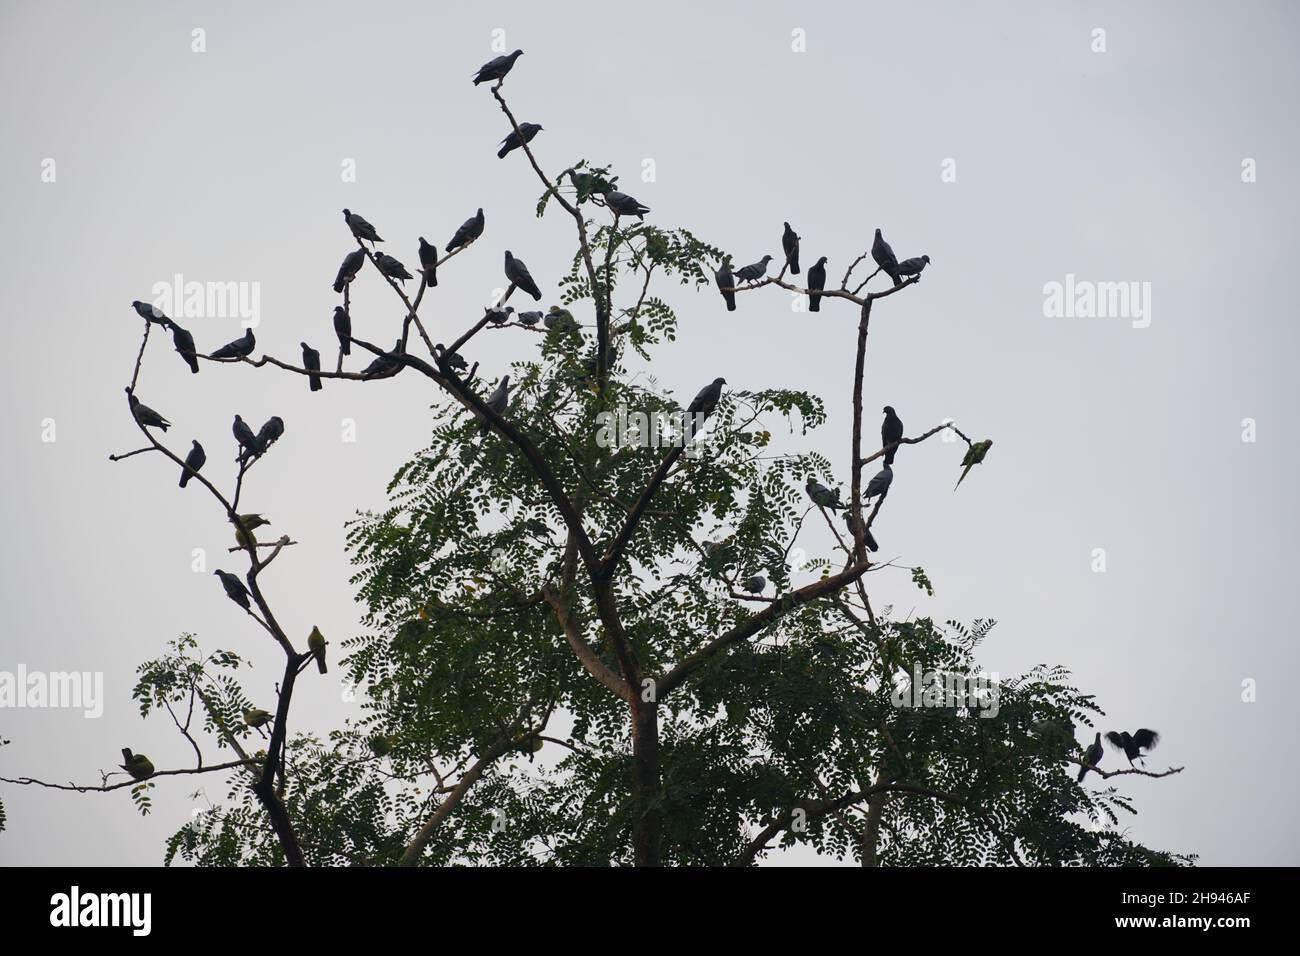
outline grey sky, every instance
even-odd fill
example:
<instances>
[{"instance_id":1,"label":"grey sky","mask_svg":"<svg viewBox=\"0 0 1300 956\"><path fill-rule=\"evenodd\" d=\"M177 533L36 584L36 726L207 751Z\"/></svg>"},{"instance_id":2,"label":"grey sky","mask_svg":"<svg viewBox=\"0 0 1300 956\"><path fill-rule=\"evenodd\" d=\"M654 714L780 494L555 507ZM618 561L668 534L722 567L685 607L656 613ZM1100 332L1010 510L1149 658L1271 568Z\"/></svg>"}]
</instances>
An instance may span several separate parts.
<instances>
[{"instance_id":1,"label":"grey sky","mask_svg":"<svg viewBox=\"0 0 1300 956\"><path fill-rule=\"evenodd\" d=\"M152 455L109 464L107 454L139 446L122 404L141 329L127 303L170 278L261 283L260 347L296 362L301 339L332 355L330 280L350 244L339 209L365 214L412 270L417 234L442 244L478 204L488 215L484 242L449 264L432 301L436 340L463 328L498 285L507 247L552 291L573 250L566 222L532 216L540 186L520 155L493 156L507 126L487 89L469 85L498 28L526 53L505 88L518 118L546 126L533 145L550 171L583 157L613 164L658 224L686 226L746 263L778 251L782 219L802 233L805 264L827 254L833 283L881 225L900 256L928 253L934 261L917 288L878 304L872 318L865 405L895 404L911 435L948 417L996 446L955 495L960 447L933 441L900 455L890 503L876 529L885 553L925 567L938 592L929 600L902 573L873 575L873 602L942 619L998 618L980 659L1005 676L1043 662L1067 665L1110 715L1103 729L1153 726L1165 735L1150 764L1188 767L1172 779L1118 778L1140 807L1131 835L1157 848L1200 853L1205 864L1298 864L1296 723L1281 694L1299 664L1290 603L1296 575L1295 294L1297 11L1290 3L1041 3L267 4L5 3L0 4L0 262L8 333L2 416L5 549L0 669L103 671L107 701L97 721L63 709L0 711L0 774L94 783L126 744L171 767L191 757L165 716L142 723L129 697L136 667L183 629L255 658L250 686L269 707L280 653L234 612L212 577L231 532L209 501ZM240 367L189 372L163 344L151 342L139 395L175 422L173 448L204 441L213 475L226 474L230 416L284 416L289 431L245 499L302 543L270 572L273 599L295 634L318 624L336 642L357 629L341 526L355 508L379 505L392 471L427 440L429 390L411 374L375 387L331 383L313 396L299 377ZM672 294L683 328L654 373L683 396L720 374L734 387L807 388L827 398L832 419L809 440L846 474L853 311L832 302L810 317L776 289L743 295L733 315L709 291ZM125 794L79 795L3 787L11 830L0 836L0 863L155 863L203 784L215 800L225 789L210 776L159 781L153 814L142 821ZM1149 328L1122 318L1045 318L1043 286L1072 274L1080 280L1151 283ZM332 677L299 684L297 726L326 730L353 714ZM373 274L354 293L356 334L388 343L399 314ZM493 376L527 352L520 338L492 335L474 353ZM236 318L187 322L205 349L240 335ZM191 572L191 549L207 549L209 574ZM1242 703L1242 680L1258 680L1258 702ZM206 29L207 53L190 52L194 27ZM342 419L356 419L357 442L340 441ZM1257 420L1257 442L1242 442L1242 419ZM1257 160L1258 182L1242 183L1245 157ZM792 52L792 30L807 30L807 52ZM357 182L341 182L341 163L356 160ZM1106 53L1091 52L1096 27L1106 29ZM1105 548L1106 573L1092 572L1094 548ZM56 182L41 182L44 159L56 160ZM57 441L41 441L45 418L55 419ZM956 160L956 182L940 180L946 158Z\"/></svg>"}]
</instances>

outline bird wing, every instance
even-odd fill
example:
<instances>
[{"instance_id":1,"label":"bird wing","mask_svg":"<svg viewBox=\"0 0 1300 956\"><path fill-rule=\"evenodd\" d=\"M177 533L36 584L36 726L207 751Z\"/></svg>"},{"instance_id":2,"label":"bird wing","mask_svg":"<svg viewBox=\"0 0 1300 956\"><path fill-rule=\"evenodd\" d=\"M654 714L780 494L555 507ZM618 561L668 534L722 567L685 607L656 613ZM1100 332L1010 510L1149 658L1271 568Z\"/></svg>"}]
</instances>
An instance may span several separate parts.
<instances>
[{"instance_id":1,"label":"bird wing","mask_svg":"<svg viewBox=\"0 0 1300 956\"><path fill-rule=\"evenodd\" d=\"M1155 747L1159 739L1159 734L1152 730L1143 728L1136 731L1132 737L1137 746L1143 749L1149 750Z\"/></svg>"},{"instance_id":2,"label":"bird wing","mask_svg":"<svg viewBox=\"0 0 1300 956\"><path fill-rule=\"evenodd\" d=\"M1118 749L1123 750L1124 748L1124 743L1121 734L1113 731L1105 734L1105 739L1113 746Z\"/></svg>"}]
</instances>

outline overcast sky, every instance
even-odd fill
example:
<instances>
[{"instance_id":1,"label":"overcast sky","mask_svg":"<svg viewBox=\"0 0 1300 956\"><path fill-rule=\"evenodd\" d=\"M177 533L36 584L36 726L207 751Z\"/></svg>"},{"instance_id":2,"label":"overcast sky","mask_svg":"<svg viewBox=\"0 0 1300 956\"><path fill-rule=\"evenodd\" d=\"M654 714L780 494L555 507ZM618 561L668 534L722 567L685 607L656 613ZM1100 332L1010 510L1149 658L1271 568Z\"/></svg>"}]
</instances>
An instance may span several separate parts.
<instances>
[{"instance_id":1,"label":"overcast sky","mask_svg":"<svg viewBox=\"0 0 1300 956\"><path fill-rule=\"evenodd\" d=\"M495 159L506 121L469 73L493 55L494 30L527 52L505 86L518 118L546 126L533 145L551 171L582 157L614 165L659 225L683 225L747 263L778 251L782 219L802 234L805 263L826 254L834 282L881 225L900 256L932 256L920 287L879 303L873 315L865 406L895 405L912 435L947 418L996 446L954 495L961 447L933 440L899 455L898 477L876 530L888 555L925 567L937 591L928 599L901 574L873 576L873 603L940 619L997 618L980 660L1006 677L1043 662L1066 665L1109 715L1102 729L1152 727L1164 734L1151 766L1187 766L1170 779L1117 778L1142 812L1127 825L1136 840L1219 864L1298 864L1296 719L1282 692L1299 665L1292 598L1297 572L1296 303L1297 9L1290 3L960 3L47 3L0 1L0 262L7 326L0 517L6 529L0 670L103 672L103 716L58 709L0 711L0 775L95 783L127 744L165 768L192 758L165 715L142 722L130 697L135 668L183 630L253 657L248 689L270 701L280 654L228 603L211 575L231 537L222 515L157 456L107 461L140 443L122 402L141 334L129 304L163 281L240 282L260 289L259 346L292 361L303 338L329 354L332 275L350 244L339 209L361 211L412 268L418 234L441 243L481 204L489 221L483 242L447 266L431 306L436 339L462 329L501 282L501 252L510 247L552 295L573 250L566 221L532 215L540 186L520 154ZM317 623L337 642L358 630L342 526L355 509L380 505L393 470L427 442L429 389L413 374L376 387L334 383L312 396L297 375L212 365L193 378L163 342L151 341L139 394L173 421L174 448L202 439L213 463L225 457L232 414L285 417L289 431L244 498L301 542L267 574L280 619L296 634ZM810 317L777 290L745 295L733 314L708 290L674 295L682 330L654 373L681 396L720 374L735 388L806 388L827 398L831 419L810 441L846 475L854 311L841 303ZM79 795L4 786L3 863L156 863L202 787L217 800L225 787L209 776L158 781L154 813L142 821L125 793ZM1144 315L1045 316L1045 286L1073 281L1137 283ZM341 695L335 669L298 687L296 724L323 731L360 712ZM367 272L355 292L357 335L392 339L394 298ZM494 377L529 350L519 337L495 334L476 344L474 357ZM187 322L205 349L240 335L238 317ZM207 550L207 574L191 570L193 549ZM341 421L351 418L357 441L341 441Z\"/></svg>"}]
</instances>

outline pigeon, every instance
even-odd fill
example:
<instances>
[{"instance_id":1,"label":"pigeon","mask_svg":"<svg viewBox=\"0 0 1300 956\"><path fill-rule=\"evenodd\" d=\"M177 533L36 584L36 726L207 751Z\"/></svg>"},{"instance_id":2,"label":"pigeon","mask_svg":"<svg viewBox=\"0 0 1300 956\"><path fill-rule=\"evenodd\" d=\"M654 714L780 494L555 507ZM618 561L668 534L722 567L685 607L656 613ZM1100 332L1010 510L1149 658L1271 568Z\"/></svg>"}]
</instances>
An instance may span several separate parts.
<instances>
[{"instance_id":1,"label":"pigeon","mask_svg":"<svg viewBox=\"0 0 1300 956\"><path fill-rule=\"evenodd\" d=\"M513 307L508 305L498 305L485 309L485 317L495 324L499 325L507 323L511 315L515 311Z\"/></svg>"},{"instance_id":2,"label":"pigeon","mask_svg":"<svg viewBox=\"0 0 1300 956\"><path fill-rule=\"evenodd\" d=\"M238 524L231 518L231 522L235 529L235 542L241 548L256 547L257 541L253 532L258 528L270 524L270 520L258 513L240 514Z\"/></svg>"},{"instance_id":3,"label":"pigeon","mask_svg":"<svg viewBox=\"0 0 1300 956\"><path fill-rule=\"evenodd\" d=\"M318 627L314 625L308 639L308 647L315 656L317 661L318 669L321 674L327 673L327 668L325 656L326 642Z\"/></svg>"},{"instance_id":4,"label":"pigeon","mask_svg":"<svg viewBox=\"0 0 1300 956\"><path fill-rule=\"evenodd\" d=\"M904 433L904 426L892 406L884 406L883 411L885 418L881 429L882 447L886 448L892 444L899 442L902 438ZM892 465L897 451L897 446L887 451L884 458L884 465Z\"/></svg>"},{"instance_id":5,"label":"pigeon","mask_svg":"<svg viewBox=\"0 0 1300 956\"><path fill-rule=\"evenodd\" d=\"M274 718L270 712L260 708L244 708L242 711L242 719L245 725L255 729L260 728L272 722Z\"/></svg>"},{"instance_id":6,"label":"pigeon","mask_svg":"<svg viewBox=\"0 0 1300 956\"><path fill-rule=\"evenodd\" d=\"M741 586L747 592L753 594L759 594L765 589L767 581L762 575L753 575L745 580Z\"/></svg>"},{"instance_id":7,"label":"pigeon","mask_svg":"<svg viewBox=\"0 0 1300 956\"><path fill-rule=\"evenodd\" d=\"M383 274L392 279L400 280L403 284L407 280L413 278L402 263L394 257L378 251L375 255L376 265Z\"/></svg>"},{"instance_id":8,"label":"pigeon","mask_svg":"<svg viewBox=\"0 0 1300 956\"><path fill-rule=\"evenodd\" d=\"M691 416L707 416L713 412L719 402L723 385L727 384L724 378L720 377L702 389L697 394L688 407L687 414Z\"/></svg>"},{"instance_id":9,"label":"pigeon","mask_svg":"<svg viewBox=\"0 0 1300 956\"><path fill-rule=\"evenodd\" d=\"M252 328L248 328L242 337L221 347L211 354L210 358L225 360L248 357L255 348L255 336Z\"/></svg>"},{"instance_id":10,"label":"pigeon","mask_svg":"<svg viewBox=\"0 0 1300 956\"><path fill-rule=\"evenodd\" d=\"M1101 743L1101 735L1099 731L1095 737L1094 743L1087 747L1084 757L1084 765L1080 767L1077 778L1077 782L1082 783L1087 772L1098 764L1104 755L1104 749Z\"/></svg>"},{"instance_id":11,"label":"pigeon","mask_svg":"<svg viewBox=\"0 0 1300 956\"><path fill-rule=\"evenodd\" d=\"M197 440L193 440L191 449L185 459L179 483L179 488L185 488L190 480L202 467L206 461L206 454L202 446Z\"/></svg>"},{"instance_id":12,"label":"pigeon","mask_svg":"<svg viewBox=\"0 0 1300 956\"><path fill-rule=\"evenodd\" d=\"M518 322L523 325L530 327L536 326L543 319L543 313L540 310L536 311L530 311L517 313L516 317Z\"/></svg>"},{"instance_id":13,"label":"pigeon","mask_svg":"<svg viewBox=\"0 0 1300 956\"><path fill-rule=\"evenodd\" d=\"M782 243L786 261L792 274L796 275L800 274L799 257L799 237L793 230L788 222L784 222L784 230L782 238Z\"/></svg>"},{"instance_id":14,"label":"pigeon","mask_svg":"<svg viewBox=\"0 0 1300 956\"><path fill-rule=\"evenodd\" d=\"M965 454L962 461L963 471L957 483L954 487L954 492L972 468L983 461L992 444L992 440L984 440L971 445Z\"/></svg>"},{"instance_id":15,"label":"pigeon","mask_svg":"<svg viewBox=\"0 0 1300 956\"><path fill-rule=\"evenodd\" d=\"M543 322L547 329L557 329L561 331L576 331L580 329L579 324L569 310L554 305L549 308Z\"/></svg>"},{"instance_id":16,"label":"pigeon","mask_svg":"<svg viewBox=\"0 0 1300 956\"><path fill-rule=\"evenodd\" d=\"M148 757L142 754L135 754L128 748L122 748L123 764L119 765L134 779L140 781L147 779L155 773L155 769Z\"/></svg>"},{"instance_id":17,"label":"pigeon","mask_svg":"<svg viewBox=\"0 0 1300 956\"><path fill-rule=\"evenodd\" d=\"M1155 747L1159 740L1159 733L1149 729L1140 729L1131 735L1127 732L1110 732L1106 734L1107 741L1116 748L1123 751L1132 766L1135 760L1141 761L1142 751L1149 751Z\"/></svg>"},{"instance_id":18,"label":"pigeon","mask_svg":"<svg viewBox=\"0 0 1300 956\"><path fill-rule=\"evenodd\" d=\"M373 244L383 242L372 225L360 215L351 213L349 209L343 208L344 219L356 238L369 241Z\"/></svg>"},{"instance_id":19,"label":"pigeon","mask_svg":"<svg viewBox=\"0 0 1300 956\"><path fill-rule=\"evenodd\" d=\"M436 357L453 369L464 370L468 368L468 362L457 352L447 352L443 344L439 342L435 347Z\"/></svg>"},{"instance_id":20,"label":"pigeon","mask_svg":"<svg viewBox=\"0 0 1300 956\"><path fill-rule=\"evenodd\" d=\"M537 133L544 129L541 125L529 123L521 123L517 131L513 130L501 141L502 145L497 154L499 158L503 158L510 152L531 141Z\"/></svg>"},{"instance_id":21,"label":"pigeon","mask_svg":"<svg viewBox=\"0 0 1300 956\"><path fill-rule=\"evenodd\" d=\"M250 453L254 455L260 454L261 449L257 439L250 426L236 413L232 427L232 432L240 448L241 453L239 457L241 461L245 459L246 454Z\"/></svg>"},{"instance_id":22,"label":"pigeon","mask_svg":"<svg viewBox=\"0 0 1300 956\"><path fill-rule=\"evenodd\" d=\"M743 267L735 272L735 278L740 281L747 282L756 281L766 273L767 265L773 258L771 255L765 255L759 262Z\"/></svg>"},{"instance_id":23,"label":"pigeon","mask_svg":"<svg viewBox=\"0 0 1300 956\"><path fill-rule=\"evenodd\" d=\"M332 289L337 293L342 293L344 289L356 276L364 264L366 257L363 249L357 249L346 255L340 266Z\"/></svg>"},{"instance_id":24,"label":"pigeon","mask_svg":"<svg viewBox=\"0 0 1300 956\"><path fill-rule=\"evenodd\" d=\"M480 206L475 216L468 219L459 227L444 250L449 253L456 249L466 246L483 234L485 220L483 210Z\"/></svg>"},{"instance_id":25,"label":"pigeon","mask_svg":"<svg viewBox=\"0 0 1300 956\"><path fill-rule=\"evenodd\" d=\"M349 313L341 306L336 306L334 310L333 323L338 340L341 355L350 355L351 322Z\"/></svg>"},{"instance_id":26,"label":"pigeon","mask_svg":"<svg viewBox=\"0 0 1300 956\"><path fill-rule=\"evenodd\" d=\"M821 291L825 288L826 278L826 267L827 257L821 257L807 272L807 281L809 292L809 311L814 312L820 312Z\"/></svg>"},{"instance_id":27,"label":"pigeon","mask_svg":"<svg viewBox=\"0 0 1300 956\"><path fill-rule=\"evenodd\" d=\"M536 301L540 301L542 297L541 293L523 261L514 257L508 249L505 253L505 274L510 282L524 292L530 295Z\"/></svg>"},{"instance_id":28,"label":"pigeon","mask_svg":"<svg viewBox=\"0 0 1300 956\"><path fill-rule=\"evenodd\" d=\"M321 368L320 353L312 348L305 342L301 342L303 366L310 373L318 373ZM322 386L321 377L317 374L309 374L309 388L312 392L321 390Z\"/></svg>"},{"instance_id":29,"label":"pigeon","mask_svg":"<svg viewBox=\"0 0 1300 956\"><path fill-rule=\"evenodd\" d=\"M726 303L728 311L735 311L736 307L734 289L736 282L730 267L729 261L724 261L715 273L715 281Z\"/></svg>"},{"instance_id":30,"label":"pigeon","mask_svg":"<svg viewBox=\"0 0 1300 956\"><path fill-rule=\"evenodd\" d=\"M509 385L510 379L509 375L504 375L491 396L485 401L485 405L499 416L504 414L508 407L509 395ZM490 426L488 420L484 419L480 424L480 433L487 432Z\"/></svg>"},{"instance_id":31,"label":"pigeon","mask_svg":"<svg viewBox=\"0 0 1300 956\"><path fill-rule=\"evenodd\" d=\"M735 553L728 539L720 541L706 541L701 547L706 556L706 560L711 566L722 567L735 559Z\"/></svg>"},{"instance_id":32,"label":"pigeon","mask_svg":"<svg viewBox=\"0 0 1300 956\"><path fill-rule=\"evenodd\" d=\"M139 401L130 388L126 388L129 404L134 419L143 427L156 427L166 432L171 423L154 410Z\"/></svg>"},{"instance_id":33,"label":"pigeon","mask_svg":"<svg viewBox=\"0 0 1300 956\"><path fill-rule=\"evenodd\" d=\"M260 454L264 454L284 433L285 427L283 419L278 416L272 416L261 427L257 435L257 442L261 449Z\"/></svg>"},{"instance_id":34,"label":"pigeon","mask_svg":"<svg viewBox=\"0 0 1300 956\"><path fill-rule=\"evenodd\" d=\"M513 53L496 57L479 68L473 79L474 86L493 80L503 80L513 67L518 57L522 55L524 51L517 49Z\"/></svg>"},{"instance_id":35,"label":"pigeon","mask_svg":"<svg viewBox=\"0 0 1300 956\"><path fill-rule=\"evenodd\" d=\"M403 353L402 342L399 338L392 350L376 357L363 371L362 375L367 379L374 379L392 377L402 370L405 363L399 358Z\"/></svg>"},{"instance_id":36,"label":"pigeon","mask_svg":"<svg viewBox=\"0 0 1300 956\"><path fill-rule=\"evenodd\" d=\"M171 326L174 348L190 368L192 373L199 373L195 341L191 333L173 321Z\"/></svg>"},{"instance_id":37,"label":"pigeon","mask_svg":"<svg viewBox=\"0 0 1300 956\"><path fill-rule=\"evenodd\" d=\"M643 205L630 195L617 191L607 191L603 193L605 204L619 216L636 216L640 219L644 220L644 214L650 211L649 207Z\"/></svg>"},{"instance_id":38,"label":"pigeon","mask_svg":"<svg viewBox=\"0 0 1300 956\"><path fill-rule=\"evenodd\" d=\"M854 521L852 512L846 508L842 516L855 540L861 538L868 552L875 552L879 550L879 546L869 528L865 527L865 522Z\"/></svg>"},{"instance_id":39,"label":"pigeon","mask_svg":"<svg viewBox=\"0 0 1300 956\"><path fill-rule=\"evenodd\" d=\"M243 582L234 574L219 569L212 572L220 578L224 589L228 597L245 610L251 613L250 596Z\"/></svg>"},{"instance_id":40,"label":"pigeon","mask_svg":"<svg viewBox=\"0 0 1300 956\"><path fill-rule=\"evenodd\" d=\"M845 508L840 499L840 493L838 489L833 491L819 482L813 477L809 476L806 481L805 488L809 498L820 507L827 508L833 510Z\"/></svg>"},{"instance_id":41,"label":"pigeon","mask_svg":"<svg viewBox=\"0 0 1300 956\"><path fill-rule=\"evenodd\" d=\"M868 500L879 495L883 495L889 488L893 479L893 472L891 466L885 465L870 481L864 493L864 498Z\"/></svg>"},{"instance_id":42,"label":"pigeon","mask_svg":"<svg viewBox=\"0 0 1300 956\"><path fill-rule=\"evenodd\" d=\"M172 324L171 320L159 309L154 305L137 300L133 300L132 306L140 316L150 322L154 322L166 328Z\"/></svg>"},{"instance_id":43,"label":"pigeon","mask_svg":"<svg viewBox=\"0 0 1300 956\"><path fill-rule=\"evenodd\" d=\"M897 269L898 263L895 255L889 244L884 240L881 230L877 227L871 252L873 259L881 270L891 277L896 285L901 283Z\"/></svg>"},{"instance_id":44,"label":"pigeon","mask_svg":"<svg viewBox=\"0 0 1300 956\"><path fill-rule=\"evenodd\" d=\"M927 254L922 256L911 258L902 261L897 264L896 272L900 276L910 276L919 275L930 262L930 258Z\"/></svg>"},{"instance_id":45,"label":"pigeon","mask_svg":"<svg viewBox=\"0 0 1300 956\"><path fill-rule=\"evenodd\" d=\"M438 256L436 247L429 245L423 237L419 237L419 260L421 264L421 273L427 286L436 287L437 283L436 269Z\"/></svg>"}]
</instances>

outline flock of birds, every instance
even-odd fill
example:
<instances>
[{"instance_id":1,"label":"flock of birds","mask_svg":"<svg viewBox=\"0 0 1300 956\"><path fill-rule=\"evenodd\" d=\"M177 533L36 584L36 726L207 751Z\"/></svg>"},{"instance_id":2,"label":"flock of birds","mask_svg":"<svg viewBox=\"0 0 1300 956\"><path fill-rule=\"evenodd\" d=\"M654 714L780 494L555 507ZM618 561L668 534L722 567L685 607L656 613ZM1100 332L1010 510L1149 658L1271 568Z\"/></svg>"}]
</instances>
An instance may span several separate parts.
<instances>
[{"instance_id":1,"label":"flock of birds","mask_svg":"<svg viewBox=\"0 0 1300 956\"><path fill-rule=\"evenodd\" d=\"M332 287L342 294L365 266L367 241L376 267L385 277L403 284L416 278L398 259L376 248L383 240L373 223L344 207L343 219L360 246L343 258ZM869 481L863 494L865 505L886 495L894 479L893 466L904 435L904 425L893 406L884 406L881 430L884 465ZM241 469L262 456L284 433L284 420L274 415L256 432L237 414L232 427ZM487 318L499 326L512 319L529 328L542 324L547 330L576 331L581 327L569 310L553 304L548 311L518 311L503 302L487 309ZM851 535L873 553L880 549L866 521L856 518L834 490L809 475L804 490L815 506L841 512ZM898 286L908 277L919 276L930 262L928 254L900 260L877 227L871 252L875 264ZM141 317L171 332L174 348L194 374L199 371L199 354L193 335L152 305L136 300L131 305ZM728 256L713 273L728 311L735 311L737 284L763 281L773 256L766 256L733 272ZM720 376L700 390L687 408L688 439L717 406L726 380ZM544 295L524 262L507 250L504 257L504 274L510 285L539 302ZM1155 745L1159 735L1145 728L1133 734L1112 732L1106 737L1133 761ZM443 250L448 256L479 239L485 230L485 214L481 207L457 229ZM365 380L392 377L403 369L401 338L391 351L377 356L360 374ZM651 210L631 196L606 187L595 191L616 215L642 218ZM251 327L241 336L205 357L219 361L248 360L257 346ZM523 53L522 49L487 62L474 75L473 84L503 80ZM437 287L438 249L421 236L418 244L419 277L427 287ZM826 281L825 255L806 271L809 311L819 312ZM257 548L253 530L269 523L262 514L232 515L239 548ZM140 426L165 431L171 424L163 415L140 402L128 386L130 410ZM239 576L219 569L215 571L229 599L251 614L250 594ZM351 355L352 321L345 305L334 308L333 322L340 358ZM786 221L781 239L786 268L794 275L800 274L800 237ZM533 139L544 127L523 122L502 141L497 156L501 158ZM312 393L322 389L320 352L301 342L303 366ZM123 770L138 781L156 772L148 757L123 748ZM207 461L203 447L196 439L185 459L179 484L183 489ZM508 410L510 377L505 374L484 404L499 416ZM992 441L973 442L963 459L957 487L973 467L983 461ZM438 343L434 355L440 365L462 372L469 366L462 356ZM325 638L314 626L307 643L321 673L326 673ZM251 708L243 712L244 723L258 731L275 718L266 710ZM1078 780L1102 757L1101 734L1087 750ZM739 583L744 591L758 596L768 586L763 574L752 574ZM729 548L725 542L706 542L702 547L709 561L723 560ZM485 418L479 423L482 433L490 428ZM617 355L611 345L610 365Z\"/></svg>"}]
</instances>

